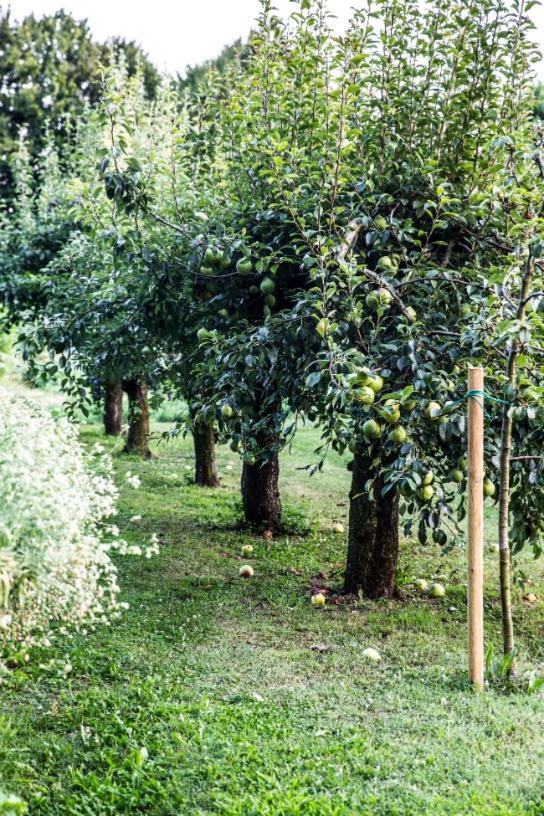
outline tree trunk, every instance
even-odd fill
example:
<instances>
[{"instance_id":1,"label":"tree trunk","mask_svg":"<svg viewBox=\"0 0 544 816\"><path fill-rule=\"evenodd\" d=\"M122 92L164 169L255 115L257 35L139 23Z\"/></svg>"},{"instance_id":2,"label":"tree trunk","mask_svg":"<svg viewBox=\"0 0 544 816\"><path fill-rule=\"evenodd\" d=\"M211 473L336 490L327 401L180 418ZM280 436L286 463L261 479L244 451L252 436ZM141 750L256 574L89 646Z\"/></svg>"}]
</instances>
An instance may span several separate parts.
<instances>
[{"instance_id":1,"label":"tree trunk","mask_svg":"<svg viewBox=\"0 0 544 816\"><path fill-rule=\"evenodd\" d=\"M103 421L105 434L111 436L117 436L121 433L122 423L122 416L123 390L120 380L115 382L107 384L105 388Z\"/></svg>"},{"instance_id":2,"label":"tree trunk","mask_svg":"<svg viewBox=\"0 0 544 816\"><path fill-rule=\"evenodd\" d=\"M344 588L346 593L356 594L361 590L365 598L393 597L395 590L395 580L397 567L399 540L399 503L398 492L393 490L381 497L382 482L378 479L374 482L374 497L370 497L367 491L366 484L369 478L369 462L365 453L357 451L354 457L350 503L347 562L346 567Z\"/></svg>"},{"instance_id":3,"label":"tree trunk","mask_svg":"<svg viewBox=\"0 0 544 816\"><path fill-rule=\"evenodd\" d=\"M149 410L147 398L147 385L136 380L128 380L123 382L123 389L127 394L129 403L128 412L128 432L127 441L124 449L125 453L133 453L149 459L152 455L149 446L150 427L149 416Z\"/></svg>"},{"instance_id":4,"label":"tree trunk","mask_svg":"<svg viewBox=\"0 0 544 816\"><path fill-rule=\"evenodd\" d=\"M503 651L505 655L512 655L515 650L511 597L511 564L509 540L510 494L510 470L512 435L512 419L508 405L504 405L502 412L500 455L499 523L498 528L501 606L503 639ZM533 261L529 257L522 280L518 307L516 317L520 322L524 319L533 276ZM519 351L519 342L516 334L510 342L506 373L507 383L515 392L517 383L517 359ZM516 670L515 664L511 663L510 673L514 674Z\"/></svg>"},{"instance_id":5,"label":"tree trunk","mask_svg":"<svg viewBox=\"0 0 544 816\"><path fill-rule=\"evenodd\" d=\"M215 433L212 425L200 422L193 425L193 434L195 457L195 483L200 486L207 487L217 487L220 482L217 469L215 445Z\"/></svg>"},{"instance_id":6,"label":"tree trunk","mask_svg":"<svg viewBox=\"0 0 544 816\"><path fill-rule=\"evenodd\" d=\"M273 454L271 458L265 462L259 461L254 464L243 463L241 488L243 507L245 518L251 524L273 530L279 529L281 521L282 508L278 484L279 474L279 460L277 454Z\"/></svg>"}]
</instances>

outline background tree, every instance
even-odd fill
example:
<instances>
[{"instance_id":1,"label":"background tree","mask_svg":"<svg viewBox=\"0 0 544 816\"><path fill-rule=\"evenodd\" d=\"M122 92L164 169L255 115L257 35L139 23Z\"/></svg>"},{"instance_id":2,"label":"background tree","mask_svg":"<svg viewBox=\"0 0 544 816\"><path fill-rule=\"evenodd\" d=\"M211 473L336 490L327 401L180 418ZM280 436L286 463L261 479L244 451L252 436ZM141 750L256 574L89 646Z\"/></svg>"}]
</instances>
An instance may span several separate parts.
<instances>
[{"instance_id":1,"label":"background tree","mask_svg":"<svg viewBox=\"0 0 544 816\"><path fill-rule=\"evenodd\" d=\"M0 90L0 196L9 199L14 189L10 158L16 149L20 131L23 127L28 137L30 157L35 158L41 153L49 137L53 137L56 146L65 156L77 118L85 115L87 106L97 103L100 66L123 59L130 75L142 71L147 95L154 98L160 81L158 72L136 43L117 38L105 43L98 43L92 37L86 21L77 21L69 14L63 11L37 19L33 14L18 22L14 19L11 12L0 7L0 74L3 79Z\"/></svg>"}]
</instances>

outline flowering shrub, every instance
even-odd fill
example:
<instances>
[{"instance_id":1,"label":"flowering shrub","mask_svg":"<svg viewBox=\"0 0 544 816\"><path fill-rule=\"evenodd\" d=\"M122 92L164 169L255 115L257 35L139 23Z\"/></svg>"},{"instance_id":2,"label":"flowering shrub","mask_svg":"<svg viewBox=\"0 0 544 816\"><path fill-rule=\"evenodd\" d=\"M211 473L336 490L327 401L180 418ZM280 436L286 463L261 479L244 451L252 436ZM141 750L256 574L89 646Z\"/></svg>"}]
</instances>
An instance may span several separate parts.
<instances>
[{"instance_id":1,"label":"flowering shrub","mask_svg":"<svg viewBox=\"0 0 544 816\"><path fill-rule=\"evenodd\" d=\"M157 550L157 542L154 538L148 548L128 547L118 537L118 529L107 520L116 513L117 490L113 481L111 461L100 445L87 454L76 438L76 431L66 419L53 417L47 409L25 398L14 396L0 389L0 648L5 654L10 650L35 644L47 644L54 630L66 634L70 629L107 620L118 615L122 605L118 599L117 571L110 557L112 549L149 555Z\"/></svg>"}]
</instances>

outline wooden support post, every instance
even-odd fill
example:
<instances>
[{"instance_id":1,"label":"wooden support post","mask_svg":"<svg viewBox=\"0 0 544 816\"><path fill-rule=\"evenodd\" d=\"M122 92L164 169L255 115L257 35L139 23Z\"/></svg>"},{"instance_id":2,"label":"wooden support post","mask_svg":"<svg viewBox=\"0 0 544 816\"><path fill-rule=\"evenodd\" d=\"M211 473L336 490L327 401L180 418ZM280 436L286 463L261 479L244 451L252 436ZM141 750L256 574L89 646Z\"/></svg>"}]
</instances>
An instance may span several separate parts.
<instances>
[{"instance_id":1,"label":"wooden support post","mask_svg":"<svg viewBox=\"0 0 544 816\"><path fill-rule=\"evenodd\" d=\"M478 391L483 395L468 399L468 580L468 616L469 680L477 690L482 690L484 685L484 643L483 620L483 518L484 499L483 494L484 466L484 372L482 367L470 367L468 374L468 392Z\"/></svg>"}]
</instances>

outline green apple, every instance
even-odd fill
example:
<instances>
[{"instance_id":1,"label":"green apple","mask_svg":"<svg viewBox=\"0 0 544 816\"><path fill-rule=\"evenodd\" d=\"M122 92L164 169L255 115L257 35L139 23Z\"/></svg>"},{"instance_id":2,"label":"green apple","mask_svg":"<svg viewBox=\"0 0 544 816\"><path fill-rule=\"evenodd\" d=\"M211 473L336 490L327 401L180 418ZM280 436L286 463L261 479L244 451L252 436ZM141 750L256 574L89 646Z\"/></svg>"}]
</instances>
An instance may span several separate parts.
<instances>
[{"instance_id":1,"label":"green apple","mask_svg":"<svg viewBox=\"0 0 544 816\"><path fill-rule=\"evenodd\" d=\"M275 282L271 277L266 277L261 281L260 286L261 291L264 295L271 294L275 290L276 286Z\"/></svg>"},{"instance_id":2,"label":"green apple","mask_svg":"<svg viewBox=\"0 0 544 816\"><path fill-rule=\"evenodd\" d=\"M427 591L428 587L428 582L424 579L419 578L414 581L414 585L420 592L424 592Z\"/></svg>"},{"instance_id":3,"label":"green apple","mask_svg":"<svg viewBox=\"0 0 544 816\"><path fill-rule=\"evenodd\" d=\"M375 226L377 230L382 231L386 229L387 229L388 224L387 220L384 216L378 215L374 220L374 226Z\"/></svg>"},{"instance_id":4,"label":"green apple","mask_svg":"<svg viewBox=\"0 0 544 816\"><path fill-rule=\"evenodd\" d=\"M379 308L380 303L378 295L374 292L370 292L366 297L365 301L367 306L372 310L375 311Z\"/></svg>"},{"instance_id":5,"label":"green apple","mask_svg":"<svg viewBox=\"0 0 544 816\"><path fill-rule=\"evenodd\" d=\"M457 467L461 470L465 471L468 465L468 461L467 457L463 456L462 456L458 459L457 463Z\"/></svg>"},{"instance_id":6,"label":"green apple","mask_svg":"<svg viewBox=\"0 0 544 816\"><path fill-rule=\"evenodd\" d=\"M381 661L381 656L379 652L375 649L370 647L363 650L362 655L365 659L371 662L377 663Z\"/></svg>"},{"instance_id":7,"label":"green apple","mask_svg":"<svg viewBox=\"0 0 544 816\"><path fill-rule=\"evenodd\" d=\"M270 306L268 307L273 307L276 303L276 297L272 294L267 294L264 299L266 305Z\"/></svg>"},{"instance_id":8,"label":"green apple","mask_svg":"<svg viewBox=\"0 0 544 816\"><path fill-rule=\"evenodd\" d=\"M372 388L364 386L355 392L355 398L359 401L365 404L369 405L373 403L375 398L375 394Z\"/></svg>"},{"instance_id":9,"label":"green apple","mask_svg":"<svg viewBox=\"0 0 544 816\"><path fill-rule=\"evenodd\" d=\"M321 337L325 336L329 333L330 322L328 318L321 318L316 325L316 330Z\"/></svg>"},{"instance_id":10,"label":"green apple","mask_svg":"<svg viewBox=\"0 0 544 816\"><path fill-rule=\"evenodd\" d=\"M483 492L485 497L493 497L496 492L496 487L494 483L490 479L486 478L483 483Z\"/></svg>"},{"instance_id":11,"label":"green apple","mask_svg":"<svg viewBox=\"0 0 544 816\"><path fill-rule=\"evenodd\" d=\"M341 534L344 533L344 525L340 522L335 522L331 524L331 531L335 533Z\"/></svg>"},{"instance_id":12,"label":"green apple","mask_svg":"<svg viewBox=\"0 0 544 816\"><path fill-rule=\"evenodd\" d=\"M210 276L214 274L215 272L214 268L210 266L202 265L200 269L201 274L206 276Z\"/></svg>"},{"instance_id":13,"label":"green apple","mask_svg":"<svg viewBox=\"0 0 544 816\"><path fill-rule=\"evenodd\" d=\"M451 471L451 478L453 482L458 483L458 484L462 482L464 478L464 472L457 468Z\"/></svg>"},{"instance_id":14,"label":"green apple","mask_svg":"<svg viewBox=\"0 0 544 816\"><path fill-rule=\"evenodd\" d=\"M240 275L245 276L249 275L251 272L253 267L252 262L250 258L242 257L244 258L239 259L236 265L236 269Z\"/></svg>"},{"instance_id":15,"label":"green apple","mask_svg":"<svg viewBox=\"0 0 544 816\"><path fill-rule=\"evenodd\" d=\"M205 251L203 258L203 264L207 266L211 266L215 264L221 256L220 252L218 257L217 251L214 247L208 246Z\"/></svg>"},{"instance_id":16,"label":"green apple","mask_svg":"<svg viewBox=\"0 0 544 816\"><path fill-rule=\"evenodd\" d=\"M324 606L326 602L325 594L321 593L317 593L311 596L311 604L315 606Z\"/></svg>"},{"instance_id":17,"label":"green apple","mask_svg":"<svg viewBox=\"0 0 544 816\"><path fill-rule=\"evenodd\" d=\"M206 339L208 338L209 334L208 330L203 327L201 327L197 332L197 338L199 343L201 343Z\"/></svg>"},{"instance_id":18,"label":"green apple","mask_svg":"<svg viewBox=\"0 0 544 816\"><path fill-rule=\"evenodd\" d=\"M432 583L429 589L429 593L431 597L438 598L443 597L446 593L445 589L443 585L439 583Z\"/></svg>"},{"instance_id":19,"label":"green apple","mask_svg":"<svg viewBox=\"0 0 544 816\"><path fill-rule=\"evenodd\" d=\"M407 432L402 426L398 426L398 427L392 430L389 434L388 439L392 442L399 444L405 443L407 436Z\"/></svg>"},{"instance_id":20,"label":"green apple","mask_svg":"<svg viewBox=\"0 0 544 816\"><path fill-rule=\"evenodd\" d=\"M431 485L434 479L434 474L432 471L428 471L423 475L422 480L422 484L425 486Z\"/></svg>"},{"instance_id":21,"label":"green apple","mask_svg":"<svg viewBox=\"0 0 544 816\"><path fill-rule=\"evenodd\" d=\"M412 323L416 321L417 317L417 313L413 307L409 306L405 310L404 314L408 321Z\"/></svg>"},{"instance_id":22,"label":"green apple","mask_svg":"<svg viewBox=\"0 0 544 816\"><path fill-rule=\"evenodd\" d=\"M382 431L381 427L377 421L373 419L369 419L363 424L362 429L363 434L367 440L371 440L376 439L380 437Z\"/></svg>"},{"instance_id":23,"label":"green apple","mask_svg":"<svg viewBox=\"0 0 544 816\"><path fill-rule=\"evenodd\" d=\"M227 403L226 403L222 405L221 409L221 413L223 417L223 418L227 419L231 418L234 414L233 408Z\"/></svg>"},{"instance_id":24,"label":"green apple","mask_svg":"<svg viewBox=\"0 0 544 816\"><path fill-rule=\"evenodd\" d=\"M434 419L438 418L442 410L441 406L438 402L434 401L430 401L427 405L424 412L426 417L430 419Z\"/></svg>"},{"instance_id":25,"label":"green apple","mask_svg":"<svg viewBox=\"0 0 544 816\"><path fill-rule=\"evenodd\" d=\"M392 399L387 399L384 404L384 419L388 422L394 424L400 420L400 405L396 400Z\"/></svg>"},{"instance_id":26,"label":"green apple","mask_svg":"<svg viewBox=\"0 0 544 816\"><path fill-rule=\"evenodd\" d=\"M384 383L383 379L380 375L376 374L371 374L368 380L367 385L377 394L383 387Z\"/></svg>"},{"instance_id":27,"label":"green apple","mask_svg":"<svg viewBox=\"0 0 544 816\"><path fill-rule=\"evenodd\" d=\"M425 485L420 488L419 493L420 498L426 502L431 500L434 494L434 488L430 485Z\"/></svg>"},{"instance_id":28,"label":"green apple","mask_svg":"<svg viewBox=\"0 0 544 816\"><path fill-rule=\"evenodd\" d=\"M254 549L253 545L249 544L246 544L242 546L241 550L241 554L244 555L250 555L253 553Z\"/></svg>"}]
</instances>

